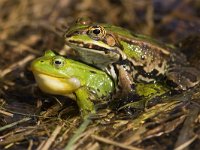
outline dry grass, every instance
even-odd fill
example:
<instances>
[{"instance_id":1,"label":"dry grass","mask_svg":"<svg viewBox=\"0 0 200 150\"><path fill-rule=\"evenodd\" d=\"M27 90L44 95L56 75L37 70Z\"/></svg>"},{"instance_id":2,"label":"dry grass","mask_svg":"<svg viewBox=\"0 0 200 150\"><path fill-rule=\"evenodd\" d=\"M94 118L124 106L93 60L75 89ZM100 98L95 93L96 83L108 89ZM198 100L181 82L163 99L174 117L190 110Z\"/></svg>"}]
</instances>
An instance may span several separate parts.
<instances>
[{"instance_id":1,"label":"dry grass","mask_svg":"<svg viewBox=\"0 0 200 150\"><path fill-rule=\"evenodd\" d=\"M63 53L70 53L69 49L64 46L62 35L67 26L80 16L88 16L99 22L106 22L125 27L135 32L150 35L167 42L172 43L177 43L180 39L192 34L199 33L200 17L200 4L199 0L185 0L181 1L175 0L166 1L158 0L142 0L138 1L128 0L64 0L17 0L13 1L1 0L0 5L0 111L0 149L24 149L33 150L62 149L66 147L68 143L82 122L76 104L63 97L55 97L41 93L37 88L29 68L30 63L34 58L39 56L47 49L54 49ZM135 118L132 118L123 112L117 113L107 108L100 110L97 116L91 120L90 124L85 126L77 136L73 145L74 149L89 150L107 149L111 150L126 149L136 150L143 149L171 149L176 148L176 150L187 149L199 149L200 143L199 135L200 131L200 118L199 111L200 93L198 89L191 92L185 93L179 96L169 99L148 109Z\"/></svg>"}]
</instances>

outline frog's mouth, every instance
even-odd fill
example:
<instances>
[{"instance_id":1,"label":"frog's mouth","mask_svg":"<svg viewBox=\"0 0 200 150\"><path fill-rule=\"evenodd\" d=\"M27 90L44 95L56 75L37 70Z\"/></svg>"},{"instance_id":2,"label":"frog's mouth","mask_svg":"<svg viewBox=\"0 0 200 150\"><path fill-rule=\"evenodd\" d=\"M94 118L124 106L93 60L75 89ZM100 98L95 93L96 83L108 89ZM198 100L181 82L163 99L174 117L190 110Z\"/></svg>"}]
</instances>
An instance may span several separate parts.
<instances>
[{"instance_id":1,"label":"frog's mouth","mask_svg":"<svg viewBox=\"0 0 200 150\"><path fill-rule=\"evenodd\" d=\"M86 43L80 41L72 40L66 40L66 42L69 46L83 48L91 51L95 51L95 53L100 52L101 54L102 51L106 54L110 52L111 51L116 52L114 50L110 49L108 49L99 45L94 44Z\"/></svg>"},{"instance_id":2,"label":"frog's mouth","mask_svg":"<svg viewBox=\"0 0 200 150\"><path fill-rule=\"evenodd\" d=\"M108 49L104 47L98 45L92 44L89 43L89 44L81 42L81 41L70 40L66 40L67 45L68 45L76 51L81 58L82 56L83 61L90 64L92 61L94 65L95 64L100 64L107 65L111 63L115 62L121 59L121 54L117 51L119 50L113 49Z\"/></svg>"},{"instance_id":3,"label":"frog's mouth","mask_svg":"<svg viewBox=\"0 0 200 150\"><path fill-rule=\"evenodd\" d=\"M73 78L66 78L68 79L61 77L57 77L42 73L37 71L33 71L34 76L37 83L39 87L42 91L46 93L58 95L62 95L64 96L68 95L72 93L76 90L81 86L80 82L77 78L71 77Z\"/></svg>"},{"instance_id":4,"label":"frog's mouth","mask_svg":"<svg viewBox=\"0 0 200 150\"><path fill-rule=\"evenodd\" d=\"M116 48L108 47L109 48L104 47L99 44L92 43L88 43L80 41L70 39L66 39L66 41L67 45L68 45L73 48L76 49L81 49L87 51L93 52L97 54L98 53L104 53L104 55L108 55L112 54L116 55L120 55L120 54Z\"/></svg>"}]
</instances>

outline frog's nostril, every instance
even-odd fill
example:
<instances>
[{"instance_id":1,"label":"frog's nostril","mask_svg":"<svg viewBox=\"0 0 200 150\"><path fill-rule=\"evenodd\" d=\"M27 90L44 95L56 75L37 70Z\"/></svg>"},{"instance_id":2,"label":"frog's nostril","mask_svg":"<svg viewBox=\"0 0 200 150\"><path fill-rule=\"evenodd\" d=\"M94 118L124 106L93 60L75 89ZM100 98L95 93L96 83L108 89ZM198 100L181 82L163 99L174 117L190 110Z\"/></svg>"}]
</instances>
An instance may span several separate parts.
<instances>
[{"instance_id":1,"label":"frog's nostril","mask_svg":"<svg viewBox=\"0 0 200 150\"><path fill-rule=\"evenodd\" d=\"M65 33L64 36L65 38L69 38L73 36L74 35L79 35L81 33L78 31L74 31L73 33L69 32L71 33Z\"/></svg>"},{"instance_id":2,"label":"frog's nostril","mask_svg":"<svg viewBox=\"0 0 200 150\"><path fill-rule=\"evenodd\" d=\"M62 35L66 38L70 37L70 34L67 32Z\"/></svg>"},{"instance_id":3,"label":"frog's nostril","mask_svg":"<svg viewBox=\"0 0 200 150\"><path fill-rule=\"evenodd\" d=\"M55 61L55 64L59 65L63 62L60 61Z\"/></svg>"},{"instance_id":4,"label":"frog's nostril","mask_svg":"<svg viewBox=\"0 0 200 150\"><path fill-rule=\"evenodd\" d=\"M39 62L43 63L45 61L42 60Z\"/></svg>"},{"instance_id":5,"label":"frog's nostril","mask_svg":"<svg viewBox=\"0 0 200 150\"><path fill-rule=\"evenodd\" d=\"M77 35L81 33L79 31L75 31L73 34Z\"/></svg>"}]
</instances>

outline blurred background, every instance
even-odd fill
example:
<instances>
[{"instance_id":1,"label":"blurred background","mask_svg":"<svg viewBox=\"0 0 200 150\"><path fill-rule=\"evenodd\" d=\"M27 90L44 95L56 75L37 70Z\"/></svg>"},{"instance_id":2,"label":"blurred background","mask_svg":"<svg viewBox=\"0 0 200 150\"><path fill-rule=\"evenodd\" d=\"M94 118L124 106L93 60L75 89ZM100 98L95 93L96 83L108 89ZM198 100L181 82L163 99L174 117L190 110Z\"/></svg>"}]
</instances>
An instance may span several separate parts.
<instances>
[{"instance_id":1,"label":"blurred background","mask_svg":"<svg viewBox=\"0 0 200 150\"><path fill-rule=\"evenodd\" d=\"M28 123L1 132L0 143L0 149L6 148L6 146L16 149L27 149L27 147L36 148L49 137L53 131L52 127L58 126L64 122L65 128L61 128L66 132L54 143L53 149L60 149L64 147L69 137L68 133L72 133L80 123L80 118L72 119L66 123L65 119L69 117L66 109L59 114L63 120L57 117L58 112L62 109L56 105L56 110L53 110L51 106L58 102L57 98L44 95L33 92L35 82L29 67L31 60L42 55L44 50L51 49L58 51L63 51L67 49L64 45L63 35L65 30L79 17L90 17L96 22L100 22L112 24L126 28L134 32L151 36L166 43L175 44L180 50L186 54L191 64L200 69L200 0L0 0L0 110L7 112L13 111L14 117L10 114L4 114L0 113L0 126L4 126L8 124L22 119L29 114L41 114L42 111L47 111L47 114ZM179 113L171 115L172 113L166 115L148 119L147 124L149 130L143 129L134 136L135 133L129 132L131 127L135 126L140 127L139 121L132 122L116 121L108 118L108 121L104 120L99 124L106 128L98 129L99 134L117 141L121 140L130 144L133 143L138 146L149 149L170 149L174 148L180 128L186 117L187 112L192 112L188 115L193 119L186 124L188 128L183 130L188 136L176 145L182 144L193 138L193 133L189 125L192 121L196 120L196 125L193 129L198 133L195 135L196 140L192 148L199 149L199 136L196 136L200 132L198 111L191 104L189 107L190 111L185 111L182 103L178 107L178 111L173 109L173 113ZM91 143L95 146L98 142L86 134L85 140L92 142L84 145L86 150L89 146L92 150ZM107 149L115 149L116 147L110 147L105 144ZM54 118L45 119L48 116L57 116ZM162 126L167 121L166 128ZM80 142L78 147L83 148ZM129 135L135 138L129 139ZM22 113L23 115L15 113L14 112ZM170 104L167 108L172 108ZM181 133L179 137L184 137ZM48 110L52 113L49 115ZM168 116L168 120L164 117ZM115 123L118 123L114 128ZM168 133L174 131L169 135ZM96 133L95 127L93 128ZM176 127L178 128L175 132Z\"/></svg>"},{"instance_id":2,"label":"blurred background","mask_svg":"<svg viewBox=\"0 0 200 150\"><path fill-rule=\"evenodd\" d=\"M92 18L94 21L108 23L124 27L133 31L134 32L149 35L168 43L176 43L183 39L187 38L188 36L200 33L200 0L170 0L166 1L160 0L88 0L16 0L12 1L6 0L0 0L0 41L1 45L0 50L0 56L4 58L0 60L1 67L5 65L6 60L13 61L20 55L13 55L19 52L23 53L29 51L32 49L42 50L51 48L52 49L62 49L64 44L62 38L63 31L73 22L79 17L87 16Z\"/></svg>"}]
</instances>

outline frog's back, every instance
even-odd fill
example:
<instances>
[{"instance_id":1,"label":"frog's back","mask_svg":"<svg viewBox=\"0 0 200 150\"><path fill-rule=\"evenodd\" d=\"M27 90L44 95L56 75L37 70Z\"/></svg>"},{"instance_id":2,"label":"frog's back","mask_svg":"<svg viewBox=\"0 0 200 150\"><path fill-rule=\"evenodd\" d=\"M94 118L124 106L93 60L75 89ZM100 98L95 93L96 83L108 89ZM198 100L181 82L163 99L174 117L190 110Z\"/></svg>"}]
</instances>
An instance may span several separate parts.
<instances>
[{"instance_id":1,"label":"frog's back","mask_svg":"<svg viewBox=\"0 0 200 150\"><path fill-rule=\"evenodd\" d=\"M131 43L135 45L139 45L141 47L150 47L148 48L152 50L154 49L160 51L165 54L168 55L173 51L173 49L171 45L167 45L160 42L159 42L151 37L145 35L137 34L134 33L124 28L117 26L106 24L102 24L106 30L107 31L114 34L118 38L123 41L125 41L130 44Z\"/></svg>"}]
</instances>

